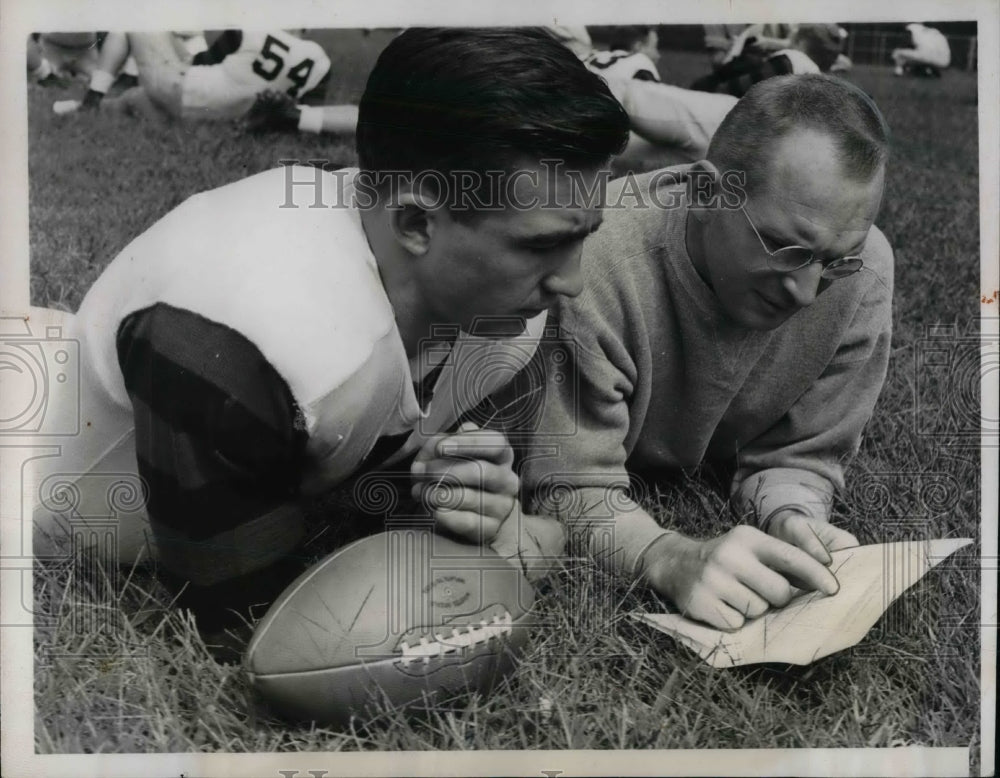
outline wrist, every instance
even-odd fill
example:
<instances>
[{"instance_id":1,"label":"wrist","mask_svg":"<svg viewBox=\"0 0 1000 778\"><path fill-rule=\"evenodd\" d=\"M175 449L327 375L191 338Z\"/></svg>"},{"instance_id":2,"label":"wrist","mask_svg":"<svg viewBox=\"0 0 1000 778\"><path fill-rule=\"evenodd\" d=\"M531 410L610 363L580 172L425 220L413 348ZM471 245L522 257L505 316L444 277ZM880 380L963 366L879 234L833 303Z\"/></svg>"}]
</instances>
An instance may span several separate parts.
<instances>
[{"instance_id":1,"label":"wrist","mask_svg":"<svg viewBox=\"0 0 1000 778\"><path fill-rule=\"evenodd\" d=\"M677 561L698 543L675 531L668 531L652 542L641 554L637 568L637 575L644 582L659 592L668 594L671 589L671 573L677 569Z\"/></svg>"},{"instance_id":2,"label":"wrist","mask_svg":"<svg viewBox=\"0 0 1000 778\"><path fill-rule=\"evenodd\" d=\"M297 127L300 131L318 134L323 131L323 113L321 108L313 106L304 105L300 106L296 106L297 116Z\"/></svg>"},{"instance_id":3,"label":"wrist","mask_svg":"<svg viewBox=\"0 0 1000 778\"><path fill-rule=\"evenodd\" d=\"M796 517L800 517L808 519L816 518L802 506L792 505L787 505L778 508L772 511L759 522L759 529L769 535L776 537L780 535L783 525L789 518Z\"/></svg>"}]
</instances>

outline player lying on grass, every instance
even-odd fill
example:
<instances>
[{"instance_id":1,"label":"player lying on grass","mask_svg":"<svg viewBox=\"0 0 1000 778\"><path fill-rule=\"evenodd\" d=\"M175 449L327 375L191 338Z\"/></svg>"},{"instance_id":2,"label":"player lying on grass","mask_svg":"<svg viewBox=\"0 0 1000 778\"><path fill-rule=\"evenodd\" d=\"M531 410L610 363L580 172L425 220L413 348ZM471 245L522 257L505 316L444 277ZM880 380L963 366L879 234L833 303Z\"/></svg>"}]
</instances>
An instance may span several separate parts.
<instances>
[{"instance_id":1,"label":"player lying on grass","mask_svg":"<svg viewBox=\"0 0 1000 778\"><path fill-rule=\"evenodd\" d=\"M560 524L521 514L510 448L501 434L465 427L440 438L530 359L554 301L581 291L580 258L584 239L600 225L601 213L585 194L627 138L627 118L604 84L565 48L539 30L411 29L393 40L378 58L361 101L357 144L361 169L329 172L303 167L278 168L191 198L129 244L88 291L70 332L81 343L83 416L90 423L43 467L77 475L80 493L102 473L141 478L149 498L119 529L121 562L139 554L146 513L160 568L181 591L179 603L194 610L201 630L211 632L233 622L230 611L270 600L302 569L296 550L304 534L303 496L323 492L378 467L409 473L440 527L486 544L497 534L502 555L557 553L564 542ZM39 510L36 537L57 534L59 516ZM458 480L457 497L442 504L436 485ZM83 496L78 506L103 501L103 493ZM518 533L530 525L538 544ZM560 160L563 168L542 167L542 160ZM482 197L488 210L467 207ZM471 192L468 175L482 179Z\"/></svg>"},{"instance_id":2,"label":"player lying on grass","mask_svg":"<svg viewBox=\"0 0 1000 778\"><path fill-rule=\"evenodd\" d=\"M29 79L33 82L43 86L65 86L64 76L59 73L47 57L43 54L41 46L41 36L35 34L28 37L26 43L26 67Z\"/></svg>"},{"instance_id":3,"label":"player lying on grass","mask_svg":"<svg viewBox=\"0 0 1000 778\"><path fill-rule=\"evenodd\" d=\"M941 71L949 66L951 55L947 38L938 30L919 23L913 23L906 26L912 43L912 47L895 49L891 54L895 67L894 74L900 76L909 73L934 77L940 77Z\"/></svg>"},{"instance_id":4,"label":"player lying on grass","mask_svg":"<svg viewBox=\"0 0 1000 778\"><path fill-rule=\"evenodd\" d=\"M828 593L838 590L828 551L856 544L854 536L830 523L834 493L843 485L844 463L856 450L885 378L890 342L893 254L884 236L873 224L882 198L889 132L876 106L861 90L832 76L781 76L758 84L734 107L715 135L704 161L609 184L604 225L584 250L585 293L573 300L561 300L554 311L560 335L538 350L539 363L571 365L578 380L548 383L520 477L542 507L592 532L593 552L671 599L685 613L719 628L731 628L789 600L791 583ZM711 539L688 538L659 524L627 495L627 472L653 473L697 467L702 461L732 466L731 501L736 516L754 521ZM527 370L498 400L528 392L535 371ZM563 502L569 488L578 499ZM540 457L547 447L559 454Z\"/></svg>"},{"instance_id":5,"label":"player lying on grass","mask_svg":"<svg viewBox=\"0 0 1000 778\"><path fill-rule=\"evenodd\" d=\"M712 72L692 83L691 90L725 93L736 97L742 97L754 83L778 75L829 72L840 56L847 32L836 24L791 24L787 39L755 37L753 25L744 32L734 48L733 56Z\"/></svg>"},{"instance_id":6,"label":"player lying on grass","mask_svg":"<svg viewBox=\"0 0 1000 778\"><path fill-rule=\"evenodd\" d=\"M646 26L593 27L593 41L585 28L549 27L548 32L576 53L589 69L607 81L614 95L622 102L630 116L633 132L621 164L633 164L652 156L674 162L691 161L703 157L711 136L736 99L727 95L709 95L660 82L655 63L658 54L655 28ZM357 110L351 105L306 105L277 90L268 90L259 94L246 116L246 128L252 132L283 130L322 133L347 133L353 130Z\"/></svg>"},{"instance_id":7,"label":"player lying on grass","mask_svg":"<svg viewBox=\"0 0 1000 778\"><path fill-rule=\"evenodd\" d=\"M259 92L272 88L304 100L312 93L321 94L331 63L320 45L280 30L264 32L229 30L217 36L207 50L192 54L179 35L172 33L112 33L106 39L100 65L91 78L90 86L82 102L64 101L53 105L57 113L99 108L157 119L208 120L231 120L244 116ZM139 86L125 91L116 98L103 98L113 82L112 75L131 53L138 67Z\"/></svg>"},{"instance_id":8,"label":"player lying on grass","mask_svg":"<svg viewBox=\"0 0 1000 778\"><path fill-rule=\"evenodd\" d=\"M101 43L101 36L92 32L82 33L35 33L28 37L27 44L27 62L29 74L34 80L45 85L60 84L63 79L70 79L83 76L88 78L99 60L99 50Z\"/></svg>"},{"instance_id":9,"label":"player lying on grass","mask_svg":"<svg viewBox=\"0 0 1000 778\"><path fill-rule=\"evenodd\" d=\"M660 79L655 61L659 58L655 28L643 26L590 27L593 44L609 48L594 50L583 58L589 69L604 78L629 115L632 132L629 144L621 160L623 165L633 165L651 157L673 163L690 162L703 157L713 134L726 114L736 102L736 98L726 95L707 94L664 83Z\"/></svg>"}]
</instances>

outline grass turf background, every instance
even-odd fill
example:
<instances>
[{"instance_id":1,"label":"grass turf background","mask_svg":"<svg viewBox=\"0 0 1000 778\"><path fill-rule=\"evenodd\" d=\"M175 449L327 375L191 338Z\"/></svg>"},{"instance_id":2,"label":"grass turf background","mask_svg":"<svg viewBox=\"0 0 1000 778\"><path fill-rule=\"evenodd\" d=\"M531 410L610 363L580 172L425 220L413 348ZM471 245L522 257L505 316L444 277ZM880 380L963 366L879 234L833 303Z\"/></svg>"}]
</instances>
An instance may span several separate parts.
<instances>
[{"instance_id":1,"label":"grass turf background","mask_svg":"<svg viewBox=\"0 0 1000 778\"><path fill-rule=\"evenodd\" d=\"M978 772L979 671L979 543L960 552L898 601L862 645L805 667L773 665L714 671L667 638L624 617L634 607L657 608L655 600L585 562L552 574L537 605L539 623L517 672L489 698L456 699L423 719L407 719L389 709L347 733L281 722L254 701L240 668L214 664L185 614L170 608L164 592L144 571L83 575L71 561L39 566L36 577L36 748L43 753L308 750L681 748L928 745L973 747L971 771ZM857 458L848 472L849 491L839 519L864 542L950 535L979 538L979 453L979 396L978 326L979 288L977 111L975 75L947 71L941 80L893 79L889 67L858 67L848 77L874 95L894 131L894 150L879 224L896 252L895 334L888 381ZM114 116L54 117L51 103L82 91L80 86L64 90L29 87L31 292L33 304L74 310L103 267L134 237L189 195L273 166L281 159L323 159L343 166L356 161L350 140L302 135L245 135L237 125L159 126ZM691 535L711 536L732 525L722 490L708 478L653 484L648 503L654 514ZM371 35L319 32L335 63L330 101L357 99L368 63L389 36L380 30ZM684 85L708 67L705 56L666 51L660 67L667 81ZM312 549L317 554L343 541L350 529L325 532ZM928 347L940 347L953 356L944 368L924 361ZM323 517L351 512L336 494L319 509ZM81 613L103 627L86 632L77 628Z\"/></svg>"}]
</instances>

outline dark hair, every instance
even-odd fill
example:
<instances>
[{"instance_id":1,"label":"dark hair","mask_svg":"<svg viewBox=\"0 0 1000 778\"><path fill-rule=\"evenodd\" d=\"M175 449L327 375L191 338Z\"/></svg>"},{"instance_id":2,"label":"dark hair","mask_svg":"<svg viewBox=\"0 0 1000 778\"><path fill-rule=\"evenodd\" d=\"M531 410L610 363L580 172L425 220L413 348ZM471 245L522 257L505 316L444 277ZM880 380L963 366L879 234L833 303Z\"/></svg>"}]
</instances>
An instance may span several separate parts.
<instances>
[{"instance_id":1,"label":"dark hair","mask_svg":"<svg viewBox=\"0 0 1000 778\"><path fill-rule=\"evenodd\" d=\"M628 137L628 117L602 79L589 71L571 51L540 28L410 28L394 39L378 57L359 105L357 145L361 169L370 175L390 171L422 172L509 170L517 157L564 160L567 165L598 166L623 149Z\"/></svg>"},{"instance_id":2,"label":"dark hair","mask_svg":"<svg viewBox=\"0 0 1000 778\"><path fill-rule=\"evenodd\" d=\"M711 140L706 157L722 171L739 170L746 173L746 190L751 194L767 183L771 158L778 141L794 129L812 129L829 135L834 140L845 176L857 181L870 181L887 160L889 153L889 128L874 101L860 88L840 78L821 74L804 74L775 77L756 83L725 117Z\"/></svg>"},{"instance_id":3,"label":"dark hair","mask_svg":"<svg viewBox=\"0 0 1000 778\"><path fill-rule=\"evenodd\" d=\"M605 46L611 50L619 50L630 51L636 44L643 43L648 37L651 30L656 29L648 25L624 25L592 26L588 25L587 29L595 45Z\"/></svg>"}]
</instances>

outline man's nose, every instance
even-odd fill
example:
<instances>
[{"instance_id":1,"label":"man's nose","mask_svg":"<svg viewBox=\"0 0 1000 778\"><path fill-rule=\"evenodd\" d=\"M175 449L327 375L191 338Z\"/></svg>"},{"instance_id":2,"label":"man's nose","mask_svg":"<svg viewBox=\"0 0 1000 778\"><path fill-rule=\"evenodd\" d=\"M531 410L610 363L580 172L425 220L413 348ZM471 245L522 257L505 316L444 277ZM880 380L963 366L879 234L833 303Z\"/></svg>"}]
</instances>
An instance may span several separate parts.
<instances>
[{"instance_id":1,"label":"man's nose","mask_svg":"<svg viewBox=\"0 0 1000 778\"><path fill-rule=\"evenodd\" d=\"M785 275L782 280L783 287L791 296L796 306L802 308L809 306L814 302L819 292L822 279L823 266L821 262L815 261L804 267Z\"/></svg>"},{"instance_id":2,"label":"man's nose","mask_svg":"<svg viewBox=\"0 0 1000 778\"><path fill-rule=\"evenodd\" d=\"M577 252L575 256L569 260L556 271L545 277L542 284L546 292L553 295L560 295L568 297L575 297L582 293L584 287L584 283L581 265L581 252Z\"/></svg>"}]
</instances>

